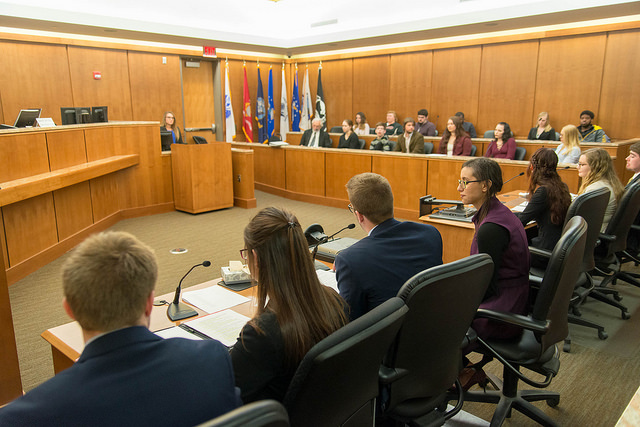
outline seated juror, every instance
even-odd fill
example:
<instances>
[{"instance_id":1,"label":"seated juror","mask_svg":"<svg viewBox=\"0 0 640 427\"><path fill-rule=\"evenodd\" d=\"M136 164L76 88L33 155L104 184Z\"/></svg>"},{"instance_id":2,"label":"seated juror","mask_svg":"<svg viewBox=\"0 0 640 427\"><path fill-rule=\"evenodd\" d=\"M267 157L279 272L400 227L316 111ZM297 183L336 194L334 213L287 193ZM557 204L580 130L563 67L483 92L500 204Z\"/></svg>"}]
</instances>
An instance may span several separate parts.
<instances>
[{"instance_id":1,"label":"seated juror","mask_svg":"<svg viewBox=\"0 0 640 427\"><path fill-rule=\"evenodd\" d=\"M404 124L404 133L399 136L396 146L394 147L394 151L408 153L406 152L424 154L424 136L418 132L415 131L415 121L411 118L406 118Z\"/></svg>"},{"instance_id":2,"label":"seated juror","mask_svg":"<svg viewBox=\"0 0 640 427\"><path fill-rule=\"evenodd\" d=\"M342 123L342 127L343 133L340 137L339 141L338 148L342 148L359 149L359 140L357 134L353 130L353 122L349 119L345 119Z\"/></svg>"},{"instance_id":3,"label":"seated juror","mask_svg":"<svg viewBox=\"0 0 640 427\"><path fill-rule=\"evenodd\" d=\"M344 300L332 289L319 283L307 242L297 218L289 211L273 207L269 207L260 211L250 222L244 230L245 249L241 250L241 256L247 261L253 280L257 281L257 301L256 314L244 327L236 343L230 351L237 385L240 387L244 403L265 399L283 400L292 378L300 362L311 347L347 323Z\"/></svg>"},{"instance_id":4,"label":"seated juror","mask_svg":"<svg viewBox=\"0 0 640 427\"><path fill-rule=\"evenodd\" d=\"M152 250L128 233L108 232L91 236L73 251L62 267L63 306L66 312L80 324L86 347L75 364L0 410L0 426L108 426L125 425L148 426L193 426L225 413L241 405L227 349L216 340L195 341L181 338L162 339L148 330L157 274L157 262Z\"/></svg>"},{"instance_id":5,"label":"seated juror","mask_svg":"<svg viewBox=\"0 0 640 427\"><path fill-rule=\"evenodd\" d=\"M370 149L372 150L387 151L391 151L392 145L387 135L385 134L386 130L384 122L377 122L375 129L376 138L373 139L370 145Z\"/></svg>"},{"instance_id":6,"label":"seated juror","mask_svg":"<svg viewBox=\"0 0 640 427\"><path fill-rule=\"evenodd\" d=\"M328 133L322 129L323 124L321 119L316 118L312 120L312 128L305 131L302 135L300 145L312 147L319 147L332 148L332 142L330 137Z\"/></svg>"},{"instance_id":7,"label":"seated juror","mask_svg":"<svg viewBox=\"0 0 640 427\"><path fill-rule=\"evenodd\" d=\"M441 154L446 154L450 156L469 156L471 153L472 142L467 133L462 126L462 122L459 116L451 116L448 121L446 130L443 133L443 135L439 144L438 152Z\"/></svg>"},{"instance_id":8,"label":"seated juror","mask_svg":"<svg viewBox=\"0 0 640 427\"><path fill-rule=\"evenodd\" d=\"M382 176L374 173L362 173L351 178L346 186L350 203L349 208L362 228L369 235L339 253L335 260L336 279L339 291L350 307L350 319L354 320L396 295L398 291L405 281L417 273L434 266L442 264L442 239L439 232L433 226L409 221L401 222L393 218L393 194L388 180Z\"/></svg>"},{"instance_id":9,"label":"seated juror","mask_svg":"<svg viewBox=\"0 0 640 427\"><path fill-rule=\"evenodd\" d=\"M396 112L392 110L387 112L386 117L387 122L386 123L386 135L389 136L398 135L402 133L403 128L398 122L398 118Z\"/></svg>"}]
</instances>

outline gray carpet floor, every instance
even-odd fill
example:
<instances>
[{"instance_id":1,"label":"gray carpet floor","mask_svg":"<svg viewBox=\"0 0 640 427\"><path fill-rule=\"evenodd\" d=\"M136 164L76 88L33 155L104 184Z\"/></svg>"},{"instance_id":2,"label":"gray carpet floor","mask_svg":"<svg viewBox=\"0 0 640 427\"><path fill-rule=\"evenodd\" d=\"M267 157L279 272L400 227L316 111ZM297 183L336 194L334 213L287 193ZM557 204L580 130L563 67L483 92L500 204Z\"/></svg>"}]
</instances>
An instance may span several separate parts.
<instances>
[{"instance_id":1,"label":"gray carpet floor","mask_svg":"<svg viewBox=\"0 0 640 427\"><path fill-rule=\"evenodd\" d=\"M573 341L572 353L562 353L560 372L549 388L561 393L560 405L553 409L542 403L536 404L562 425L614 425L640 384L640 329L637 324L640 317L640 289L622 283L617 285L631 314L631 320L621 320L618 310L589 300L582 310L585 317L605 325L610 338L604 341L599 340L595 331L570 324ZM345 205L344 210L284 199L264 192L256 192L258 207L254 209L232 208L214 212L195 215L179 212L173 212L122 221L110 229L130 232L155 249L159 264L159 278L155 295L173 291L180 279L192 265L210 259L212 267L195 269L182 285L186 287L220 276L220 268L232 260L240 259L238 251L244 247L242 233L246 224L259 209L269 206L285 207L296 214L303 228L314 223L320 223L328 235L355 221ZM23 386L28 391L54 375L50 347L40 336L43 330L70 322L61 306L62 296L59 269L66 256L63 256L9 287ZM492 405L465 403L463 410L489 421L493 409ZM515 412L508 425L536 425L525 417ZM340 234L345 237L362 238L365 234L359 227ZM501 377L501 366L493 361L486 369ZM186 253L175 255L169 252L175 248L186 248Z\"/></svg>"}]
</instances>

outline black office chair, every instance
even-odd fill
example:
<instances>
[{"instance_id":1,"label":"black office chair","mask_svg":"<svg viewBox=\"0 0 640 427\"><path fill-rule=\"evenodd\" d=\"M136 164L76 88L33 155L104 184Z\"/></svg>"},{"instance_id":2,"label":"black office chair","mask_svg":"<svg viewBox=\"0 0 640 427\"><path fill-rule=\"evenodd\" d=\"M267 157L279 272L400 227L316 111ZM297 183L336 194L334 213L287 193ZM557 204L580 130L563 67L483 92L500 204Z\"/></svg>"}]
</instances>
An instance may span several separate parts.
<instances>
[{"instance_id":1,"label":"black office chair","mask_svg":"<svg viewBox=\"0 0 640 427\"><path fill-rule=\"evenodd\" d=\"M366 140L362 139L357 140L359 141L359 147L357 148L361 149L364 149L365 145L365 141Z\"/></svg>"},{"instance_id":2,"label":"black office chair","mask_svg":"<svg viewBox=\"0 0 640 427\"><path fill-rule=\"evenodd\" d=\"M470 157L471 156L475 157L477 151L477 147L476 145L472 145L470 153Z\"/></svg>"},{"instance_id":3,"label":"black office chair","mask_svg":"<svg viewBox=\"0 0 640 427\"><path fill-rule=\"evenodd\" d=\"M451 263L431 268L417 274L408 280L397 293L410 309L395 340L379 371L382 394L387 399L380 405L384 415L405 423L428 414L434 420L438 419L443 422L458 413L463 403L461 386L457 379L462 360L461 345L478 307L481 302L493 274L493 262L488 254L477 254ZM458 394L458 405L446 414L438 410L445 400L447 390L456 382Z\"/></svg>"},{"instance_id":4,"label":"black office chair","mask_svg":"<svg viewBox=\"0 0 640 427\"><path fill-rule=\"evenodd\" d=\"M522 147L516 147L515 153L514 160L524 160L524 159L526 155L526 148Z\"/></svg>"},{"instance_id":5,"label":"black office chair","mask_svg":"<svg viewBox=\"0 0 640 427\"><path fill-rule=\"evenodd\" d=\"M341 126L334 126L330 128L330 133L343 133L342 128Z\"/></svg>"},{"instance_id":6,"label":"black office chair","mask_svg":"<svg viewBox=\"0 0 640 427\"><path fill-rule=\"evenodd\" d=\"M394 151L394 149L397 143L397 140L389 140L389 143L390 151Z\"/></svg>"},{"instance_id":7,"label":"black office chair","mask_svg":"<svg viewBox=\"0 0 640 427\"><path fill-rule=\"evenodd\" d=\"M622 299L616 290L606 287L610 283L615 284L620 274L620 256L626 248L629 231L640 210L640 181L627 187L614 214L609 223L605 232L600 234L601 244L596 248L595 255L596 270L595 274L603 276L603 279L594 289L590 296L620 309L622 318L626 320L630 318L627 308L618 302ZM613 295L613 300L604 295Z\"/></svg>"},{"instance_id":8,"label":"black office chair","mask_svg":"<svg viewBox=\"0 0 640 427\"><path fill-rule=\"evenodd\" d=\"M425 142L424 145L424 154L430 154L433 152L434 144L431 142Z\"/></svg>"},{"instance_id":9,"label":"black office chair","mask_svg":"<svg viewBox=\"0 0 640 427\"><path fill-rule=\"evenodd\" d=\"M196 135L192 136L193 140L194 140L195 144L206 144L209 142L204 137Z\"/></svg>"},{"instance_id":10,"label":"black office chair","mask_svg":"<svg viewBox=\"0 0 640 427\"><path fill-rule=\"evenodd\" d=\"M483 137L485 138L494 139L495 137L494 130L487 130L489 131L485 131Z\"/></svg>"},{"instance_id":11,"label":"black office chair","mask_svg":"<svg viewBox=\"0 0 640 427\"><path fill-rule=\"evenodd\" d=\"M243 406L207 422L201 424L196 427L288 427L290 424L288 415L283 405L274 400L261 400Z\"/></svg>"},{"instance_id":12,"label":"black office chair","mask_svg":"<svg viewBox=\"0 0 640 427\"><path fill-rule=\"evenodd\" d=\"M477 316L522 327L524 331L519 337L509 340L477 339L482 347L477 351L498 359L503 365L503 383L498 391L465 392L464 400L498 404L491 421L491 426L500 426L511 414L511 410L515 409L540 424L550 426L555 425L552 419L529 402L544 400L553 407L559 404L560 396L555 392L536 390L518 390L518 380L538 388L547 387L559 370L559 353L555 343L561 342L568 334L567 311L584 253L587 229L587 223L580 217L573 217L564 227L563 234L554 249L538 292L530 315L524 316L489 310L479 309ZM544 375L545 379L541 382L532 380L520 372L520 366Z\"/></svg>"},{"instance_id":13,"label":"black office chair","mask_svg":"<svg viewBox=\"0 0 640 427\"><path fill-rule=\"evenodd\" d=\"M594 289L595 283L590 272L595 268L594 251L597 244L605 212L609 199L610 191L606 188L601 188L596 190L580 195L571 203L566 215L565 224L574 217L579 216L585 220L588 226L583 259L581 265L579 278L576 282L571 300L568 321L572 323L596 329L600 339L606 339L608 336L601 325L581 317L579 307ZM544 269L532 267L530 271L530 280L534 283L540 283L545 273ZM531 253L549 259L552 252L530 247ZM569 335L565 340L564 351L569 353L571 345L571 339Z\"/></svg>"},{"instance_id":14,"label":"black office chair","mask_svg":"<svg viewBox=\"0 0 640 427\"><path fill-rule=\"evenodd\" d=\"M408 310L401 298L394 297L330 335L311 348L300 364L291 382L283 401L288 413L292 425L317 426L354 426L373 425L375 410L375 403L378 392L378 369L383 358L396 335Z\"/></svg>"}]
</instances>

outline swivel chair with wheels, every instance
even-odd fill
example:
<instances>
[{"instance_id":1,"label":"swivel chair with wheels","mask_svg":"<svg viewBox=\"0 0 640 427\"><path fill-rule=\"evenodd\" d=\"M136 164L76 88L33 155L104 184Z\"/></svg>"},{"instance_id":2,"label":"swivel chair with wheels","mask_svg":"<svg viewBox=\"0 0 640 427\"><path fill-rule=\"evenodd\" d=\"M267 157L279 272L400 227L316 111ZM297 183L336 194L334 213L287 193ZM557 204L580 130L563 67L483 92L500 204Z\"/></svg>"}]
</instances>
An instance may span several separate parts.
<instances>
[{"instance_id":1,"label":"swivel chair with wheels","mask_svg":"<svg viewBox=\"0 0 640 427\"><path fill-rule=\"evenodd\" d=\"M584 253L587 229L586 222L580 217L573 217L564 227L563 234L554 249L538 292L530 315L526 316L483 309L479 309L477 316L522 327L524 331L520 336L510 340L477 339L481 346L478 351L486 355L494 357L503 364L503 383L498 391L474 392L465 392L464 400L488 403L498 403L491 422L491 426L501 426L513 408L540 424L547 426L556 426L555 422L540 409L530 402L544 400L553 407L559 404L560 397L559 393L537 390L518 390L518 381L521 380L534 387L543 388L548 386L559 370L559 353L555 343L561 342L568 334L567 312ZM545 376L544 381L534 381L520 372L521 366Z\"/></svg>"},{"instance_id":2,"label":"swivel chair with wheels","mask_svg":"<svg viewBox=\"0 0 640 427\"><path fill-rule=\"evenodd\" d=\"M424 270L406 281L397 294L408 305L409 311L395 340L383 362L379 375L383 401L380 406L383 415L401 422L409 422L424 416L439 425L456 414L462 406L462 388L457 379L462 360L461 344L480 304L493 274L493 262L488 254L477 254L454 262ZM456 382L457 404L454 409L446 413L438 408L444 406L447 392Z\"/></svg>"}]
</instances>

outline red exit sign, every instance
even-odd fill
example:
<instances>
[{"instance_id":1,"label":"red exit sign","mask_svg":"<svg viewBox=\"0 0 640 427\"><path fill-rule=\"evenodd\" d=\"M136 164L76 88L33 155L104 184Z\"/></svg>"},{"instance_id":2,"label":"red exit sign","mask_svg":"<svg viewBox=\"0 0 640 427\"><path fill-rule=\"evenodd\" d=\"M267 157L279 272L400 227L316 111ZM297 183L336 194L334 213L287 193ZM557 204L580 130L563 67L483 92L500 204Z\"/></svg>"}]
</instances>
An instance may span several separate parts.
<instances>
[{"instance_id":1,"label":"red exit sign","mask_svg":"<svg viewBox=\"0 0 640 427\"><path fill-rule=\"evenodd\" d=\"M216 57L216 48L211 46L204 46L203 49L203 56L206 57Z\"/></svg>"}]
</instances>

